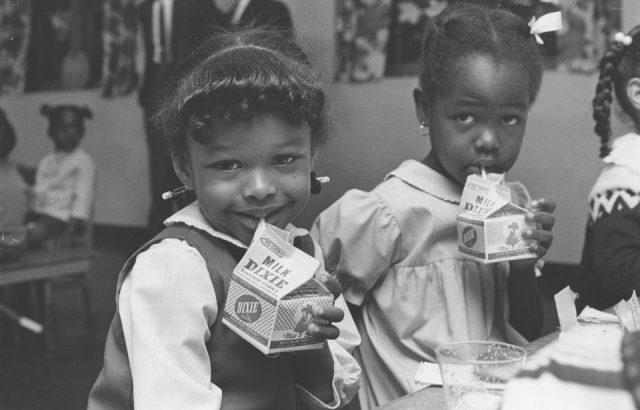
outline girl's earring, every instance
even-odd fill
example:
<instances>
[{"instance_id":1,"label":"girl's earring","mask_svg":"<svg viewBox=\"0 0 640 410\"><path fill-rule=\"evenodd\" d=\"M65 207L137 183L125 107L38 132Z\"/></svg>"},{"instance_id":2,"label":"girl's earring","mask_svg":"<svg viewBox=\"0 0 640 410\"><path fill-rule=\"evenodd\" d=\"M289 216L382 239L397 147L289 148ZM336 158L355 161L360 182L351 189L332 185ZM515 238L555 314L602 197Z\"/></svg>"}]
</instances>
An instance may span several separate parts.
<instances>
[{"instance_id":1,"label":"girl's earring","mask_svg":"<svg viewBox=\"0 0 640 410\"><path fill-rule=\"evenodd\" d=\"M310 174L310 179L311 183L310 188L310 193L313 194L318 194L321 192L322 184L327 183L330 181L330 177L326 176L317 177L315 172L312 171Z\"/></svg>"},{"instance_id":2,"label":"girl's earring","mask_svg":"<svg viewBox=\"0 0 640 410\"><path fill-rule=\"evenodd\" d=\"M420 124L420 132L421 136L428 138L430 135L430 131L429 127L426 123L422 122Z\"/></svg>"}]
</instances>

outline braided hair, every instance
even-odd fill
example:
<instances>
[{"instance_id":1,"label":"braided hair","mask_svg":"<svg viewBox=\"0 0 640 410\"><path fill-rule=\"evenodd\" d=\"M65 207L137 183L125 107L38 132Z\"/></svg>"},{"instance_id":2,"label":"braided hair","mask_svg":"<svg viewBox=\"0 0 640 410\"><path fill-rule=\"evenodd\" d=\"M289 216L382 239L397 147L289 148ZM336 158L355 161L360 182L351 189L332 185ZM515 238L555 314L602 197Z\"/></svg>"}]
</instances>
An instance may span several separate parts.
<instances>
[{"instance_id":1,"label":"braided hair","mask_svg":"<svg viewBox=\"0 0 640 410\"><path fill-rule=\"evenodd\" d=\"M600 72L595 95L592 101L593 117L596 123L594 128L595 132L600 138L601 144L599 157L606 157L611 150L609 143L612 134L610 116L614 92L621 109L632 118L636 118L635 110L626 93L626 85L631 78L640 77L640 26L637 26L628 33L632 43L627 45L622 41L612 41L600 61Z\"/></svg>"},{"instance_id":2,"label":"braided hair","mask_svg":"<svg viewBox=\"0 0 640 410\"><path fill-rule=\"evenodd\" d=\"M537 44L525 19L511 11L500 6L498 2L478 1L471 3L467 1L453 3L428 22L423 35L421 65L419 77L420 86L427 97L432 98L446 88L462 59L470 55L480 55L492 57L496 62L518 64L528 74L530 103L533 103L539 90L542 76L542 68Z\"/></svg>"}]
</instances>

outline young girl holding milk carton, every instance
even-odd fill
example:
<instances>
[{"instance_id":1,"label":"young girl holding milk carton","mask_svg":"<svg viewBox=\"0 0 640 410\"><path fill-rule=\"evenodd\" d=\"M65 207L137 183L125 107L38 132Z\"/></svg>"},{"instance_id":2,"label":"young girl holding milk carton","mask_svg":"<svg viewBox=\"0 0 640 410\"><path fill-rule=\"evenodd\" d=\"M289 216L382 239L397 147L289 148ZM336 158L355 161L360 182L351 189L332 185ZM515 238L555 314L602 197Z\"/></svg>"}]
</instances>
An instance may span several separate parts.
<instances>
[{"instance_id":1,"label":"young girl holding milk carton","mask_svg":"<svg viewBox=\"0 0 640 410\"><path fill-rule=\"evenodd\" d=\"M363 409L373 408L421 388L413 382L421 361L435 362L434 349L444 342L471 340L493 340L522 344L539 336L543 314L536 283L534 262L545 255L552 241L554 203L546 199L533 200L529 205L526 220L540 227L522 232L522 238L533 243L531 248L536 257L508 262L485 264L468 259L459 252L456 224L463 188L468 176L481 173L498 174L506 172L514 165L521 148L528 114L538 92L541 80L541 66L534 29L522 18L506 10L456 2L430 21L424 32L419 86L413 93L419 125L430 136L431 150L422 161L406 160L371 191L351 190L317 217L311 233L323 249L326 269L340 278L347 301L359 307L356 317L363 342L355 352L362 368L362 385L358 396Z\"/></svg>"},{"instance_id":2,"label":"young girl holding milk carton","mask_svg":"<svg viewBox=\"0 0 640 410\"><path fill-rule=\"evenodd\" d=\"M600 74L593 103L593 117L596 122L595 131L601 141L600 156L605 164L589 195L589 213L579 277L573 287L579 295L576 303L580 309L587 305L599 309L605 309L631 297L633 291L640 293L640 54L640 25L626 35L620 32L615 35L612 42L600 61ZM622 114L632 121L633 130L612 140L611 113L614 93Z\"/></svg>"},{"instance_id":3,"label":"young girl holding milk carton","mask_svg":"<svg viewBox=\"0 0 640 410\"><path fill-rule=\"evenodd\" d=\"M104 367L90 394L89 408L184 409L261 409L338 408L355 395L359 381L359 366L348 351L359 343L359 337L336 281L323 271L315 276L336 296L335 306L306 308L310 324L297 333L320 338L321 349L265 355L221 322L232 276L238 262L250 251L255 230L265 222L311 246L309 251L321 259L321 252L307 234L289 224L307 203L314 180L313 168L318 150L325 137L325 95L302 50L285 34L254 28L243 31L213 35L192 57L156 118L169 137L174 167L185 188L194 191L198 200L167 219L167 228L133 255L126 263L119 277L117 297L118 309L107 337ZM246 302L242 307L244 317L252 321L259 312L257 302Z\"/></svg>"}]
</instances>

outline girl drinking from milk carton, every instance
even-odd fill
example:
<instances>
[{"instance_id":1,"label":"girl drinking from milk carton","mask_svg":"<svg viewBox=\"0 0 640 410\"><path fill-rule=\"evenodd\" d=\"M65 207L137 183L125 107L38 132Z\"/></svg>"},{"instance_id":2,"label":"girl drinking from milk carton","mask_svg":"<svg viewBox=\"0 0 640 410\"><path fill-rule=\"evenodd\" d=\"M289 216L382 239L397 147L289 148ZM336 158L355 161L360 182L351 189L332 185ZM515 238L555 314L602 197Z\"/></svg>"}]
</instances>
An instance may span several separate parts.
<instances>
[{"instance_id":1,"label":"girl drinking from milk carton","mask_svg":"<svg viewBox=\"0 0 640 410\"><path fill-rule=\"evenodd\" d=\"M322 248L327 270L336 275L343 285L345 298L359 310L356 320L363 340L356 353L362 368L362 384L358 397L364 410L376 407L419 388L413 381L421 361L435 362L434 348L445 342L472 340L494 340L522 344L539 336L543 313L536 282L534 265L537 259L545 255L552 241L554 203L547 199L533 200L525 219L539 224L541 228L524 231L523 239L534 242L533 249L538 258L491 264L482 264L465 258L458 251L456 218L465 181L470 174L507 172L515 163L524 137L528 113L537 95L541 81L541 65L535 35L524 19L506 10L457 2L429 21L424 33L419 87L413 92L418 122L429 135L432 150L420 161L407 159L370 192L351 190L321 214L315 222L312 233Z\"/></svg>"},{"instance_id":2,"label":"girl drinking from milk carton","mask_svg":"<svg viewBox=\"0 0 640 410\"><path fill-rule=\"evenodd\" d=\"M206 40L186 65L156 118L169 137L174 167L185 188L194 191L197 200L166 220L167 228L133 255L125 265L119 278L117 296L118 308L106 341L104 367L90 395L89 408L184 409L263 409L336 408L348 402L358 389L359 367L349 352L360 340L336 281L324 272L316 275L336 297L335 306L314 310L305 332L324 341L320 349L267 356L221 323L232 272L248 248L261 219L311 244L310 252L321 258L320 249L314 246L307 233L289 224L308 202L313 177L311 173L319 147L326 137L325 96L316 74L302 51L288 35L256 28L237 32L217 34Z\"/></svg>"}]
</instances>

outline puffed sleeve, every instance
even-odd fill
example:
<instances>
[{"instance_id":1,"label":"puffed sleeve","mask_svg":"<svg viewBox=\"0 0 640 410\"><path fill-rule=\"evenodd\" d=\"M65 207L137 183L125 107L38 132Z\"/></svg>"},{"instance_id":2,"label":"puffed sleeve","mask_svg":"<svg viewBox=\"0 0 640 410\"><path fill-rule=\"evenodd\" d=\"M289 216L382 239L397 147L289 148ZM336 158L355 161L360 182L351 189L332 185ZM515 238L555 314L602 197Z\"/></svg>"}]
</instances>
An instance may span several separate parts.
<instances>
[{"instance_id":1,"label":"puffed sleeve","mask_svg":"<svg viewBox=\"0 0 640 410\"><path fill-rule=\"evenodd\" d=\"M204 260L198 252L183 241L176 239L165 239L139 255L131 271L123 283L119 298L120 313L133 378L135 409L220 409L222 391L210 382L212 370L205 342L210 338L210 327L217 318L217 300Z\"/></svg>"},{"instance_id":2,"label":"puffed sleeve","mask_svg":"<svg viewBox=\"0 0 640 410\"><path fill-rule=\"evenodd\" d=\"M372 288L394 262L400 259L401 232L396 219L387 203L375 193L356 190L350 190L318 216L311 230L311 235L318 243L322 250L327 271L337 276L343 287L343 293L347 301L356 305L361 305L366 292Z\"/></svg>"}]
</instances>

